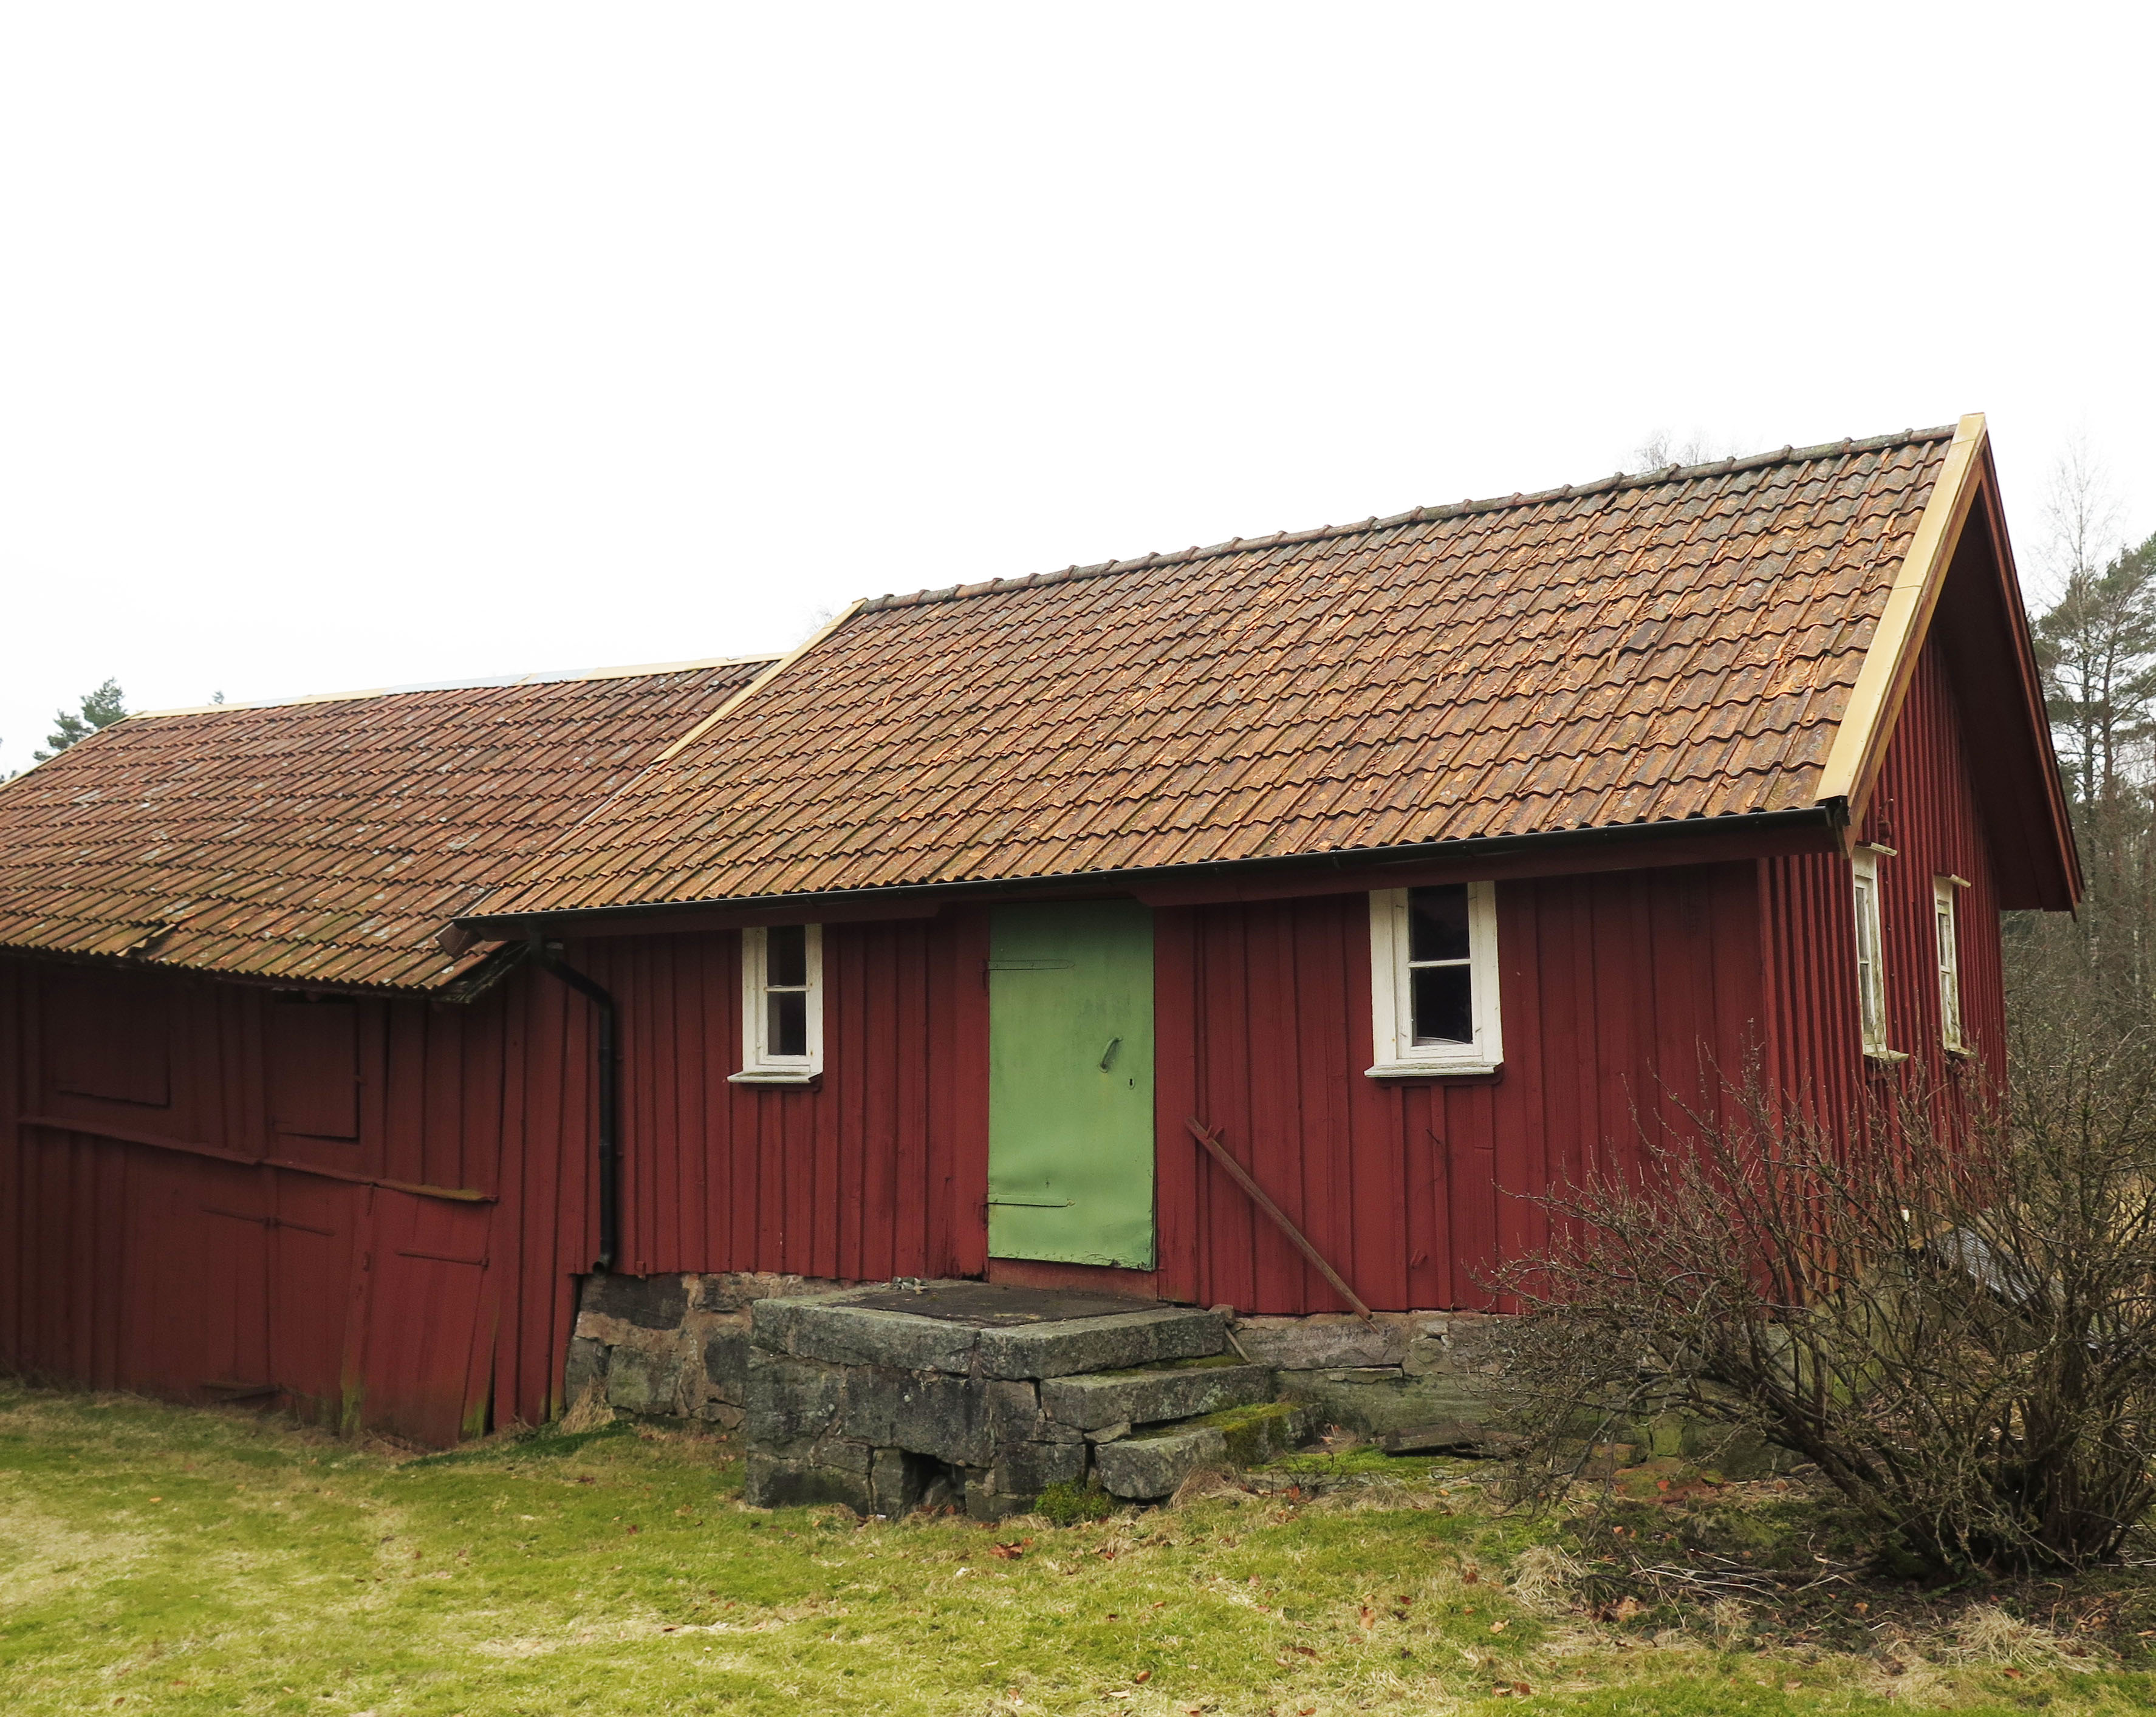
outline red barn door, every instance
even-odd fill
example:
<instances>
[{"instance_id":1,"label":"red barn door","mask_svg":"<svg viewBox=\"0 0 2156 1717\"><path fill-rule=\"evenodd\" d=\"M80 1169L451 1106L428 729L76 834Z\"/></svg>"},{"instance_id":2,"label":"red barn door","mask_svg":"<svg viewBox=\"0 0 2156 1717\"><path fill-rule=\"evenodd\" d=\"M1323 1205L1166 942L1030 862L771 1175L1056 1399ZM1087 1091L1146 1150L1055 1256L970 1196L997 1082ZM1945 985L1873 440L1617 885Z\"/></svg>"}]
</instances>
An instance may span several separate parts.
<instances>
[{"instance_id":1,"label":"red barn door","mask_svg":"<svg viewBox=\"0 0 2156 1717\"><path fill-rule=\"evenodd\" d=\"M485 1431L496 1313L489 1251L492 1206L413 1196L386 1188L373 1188L359 1339L348 1356L346 1421L439 1447Z\"/></svg>"}]
</instances>

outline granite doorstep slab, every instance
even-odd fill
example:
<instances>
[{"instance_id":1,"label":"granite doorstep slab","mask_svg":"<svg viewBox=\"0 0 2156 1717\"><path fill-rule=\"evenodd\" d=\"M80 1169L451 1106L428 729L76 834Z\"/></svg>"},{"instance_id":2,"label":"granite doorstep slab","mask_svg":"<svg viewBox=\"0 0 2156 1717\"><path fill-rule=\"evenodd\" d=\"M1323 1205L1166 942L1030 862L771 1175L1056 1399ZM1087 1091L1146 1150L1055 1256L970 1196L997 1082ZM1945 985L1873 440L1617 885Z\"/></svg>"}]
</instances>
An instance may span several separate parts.
<instances>
[{"instance_id":1,"label":"granite doorstep slab","mask_svg":"<svg viewBox=\"0 0 2156 1717\"><path fill-rule=\"evenodd\" d=\"M980 1372L992 1377L1049 1379L1088 1372L1115 1370L1170 1360L1211 1356L1226 1346L1226 1325L1219 1315L1198 1308L1162 1306L1127 1313L980 1331L976 1361Z\"/></svg>"},{"instance_id":2,"label":"granite doorstep slab","mask_svg":"<svg viewBox=\"0 0 2156 1717\"><path fill-rule=\"evenodd\" d=\"M869 1365L961 1373L973 1371L975 1345L982 1331L964 1324L849 1304L844 1294L759 1300L752 1307L752 1340L759 1349L840 1365Z\"/></svg>"},{"instance_id":3,"label":"granite doorstep slab","mask_svg":"<svg viewBox=\"0 0 2156 1717\"><path fill-rule=\"evenodd\" d=\"M1201 1467L1224 1465L1227 1458L1226 1439L1218 1429L1204 1427L1152 1437L1127 1439L1099 1445L1095 1451L1095 1467L1103 1487L1112 1494L1131 1499L1147 1499L1172 1494L1184 1479Z\"/></svg>"},{"instance_id":4,"label":"granite doorstep slab","mask_svg":"<svg viewBox=\"0 0 2156 1717\"><path fill-rule=\"evenodd\" d=\"M1040 1386L1042 1410L1055 1421L1089 1431L1122 1422L1151 1423L1193 1417L1272 1398L1273 1381L1270 1370L1260 1365L1184 1366L1070 1376L1045 1381Z\"/></svg>"}]
</instances>

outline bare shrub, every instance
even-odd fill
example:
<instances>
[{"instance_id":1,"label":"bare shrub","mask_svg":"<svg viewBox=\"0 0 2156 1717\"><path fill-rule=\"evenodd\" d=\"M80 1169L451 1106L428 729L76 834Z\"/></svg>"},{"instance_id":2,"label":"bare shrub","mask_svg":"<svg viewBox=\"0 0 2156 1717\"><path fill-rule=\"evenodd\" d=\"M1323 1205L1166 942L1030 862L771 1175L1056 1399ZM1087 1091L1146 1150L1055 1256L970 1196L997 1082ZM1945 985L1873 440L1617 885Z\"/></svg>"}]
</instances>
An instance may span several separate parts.
<instances>
[{"instance_id":1,"label":"bare shrub","mask_svg":"<svg viewBox=\"0 0 2156 1717\"><path fill-rule=\"evenodd\" d=\"M1916 1083L1839 1129L1821 1125L1771 1100L1755 1079L1725 1091L1719 1114L1688 1110L1683 1129L1647 1140L1633 1179L1605 1178L1548 1197L1559 1240L1502 1279L1524 1309L1507 1335L1508 1414L1523 1442L1513 1476L1529 1491L1568 1484L1598 1444L1640 1438L1642 1423L1673 1412L1724 1437L1756 1436L1810 1463L1902 1554L1931 1566L2078 1566L2112 1556L2156 1498L2156 1061L2140 1037L2058 1031L2061 1008L2040 1060L2024 1045L2011 1110Z\"/></svg>"}]
</instances>

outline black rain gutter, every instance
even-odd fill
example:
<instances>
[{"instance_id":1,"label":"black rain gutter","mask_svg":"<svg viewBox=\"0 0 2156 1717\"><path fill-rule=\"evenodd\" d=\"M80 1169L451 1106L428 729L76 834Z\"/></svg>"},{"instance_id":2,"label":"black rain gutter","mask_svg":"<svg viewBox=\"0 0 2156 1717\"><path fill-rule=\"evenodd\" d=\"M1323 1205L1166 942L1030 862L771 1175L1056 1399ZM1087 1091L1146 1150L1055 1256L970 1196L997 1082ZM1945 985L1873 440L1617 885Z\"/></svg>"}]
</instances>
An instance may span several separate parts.
<instances>
[{"instance_id":1,"label":"black rain gutter","mask_svg":"<svg viewBox=\"0 0 2156 1717\"><path fill-rule=\"evenodd\" d=\"M1497 836L1154 867L1067 872L1038 877L888 885L809 894L713 898L491 916L478 912L451 921L472 941L506 940L544 926L560 935L583 920L624 923L723 908L811 912L819 905L948 899L1001 899L1065 894L1074 887L1127 891L1138 881L1280 877L1451 863L1466 864L1518 853L1633 846L1646 856L1662 841L1707 834L1732 839L1796 830L1840 831L1848 822L1848 803L1839 797L1798 808Z\"/></svg>"},{"instance_id":2,"label":"black rain gutter","mask_svg":"<svg viewBox=\"0 0 2156 1717\"><path fill-rule=\"evenodd\" d=\"M598 1108L597 1150L599 1248L593 1266L594 1274L614 1269L619 1249L619 1044L618 1003L608 992L591 977L571 966L561 957L560 946L535 931L529 944L530 956L560 981L586 997L598 1011L597 1078Z\"/></svg>"}]
</instances>

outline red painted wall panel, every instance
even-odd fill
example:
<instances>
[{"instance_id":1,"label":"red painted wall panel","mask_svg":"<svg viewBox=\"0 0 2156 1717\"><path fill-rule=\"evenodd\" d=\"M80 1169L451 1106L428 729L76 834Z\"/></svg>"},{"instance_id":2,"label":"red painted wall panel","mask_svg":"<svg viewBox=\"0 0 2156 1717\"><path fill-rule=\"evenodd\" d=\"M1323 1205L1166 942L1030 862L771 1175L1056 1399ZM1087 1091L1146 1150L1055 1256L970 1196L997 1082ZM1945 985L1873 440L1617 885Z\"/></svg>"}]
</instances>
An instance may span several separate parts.
<instances>
[{"instance_id":1,"label":"red painted wall panel","mask_svg":"<svg viewBox=\"0 0 2156 1717\"><path fill-rule=\"evenodd\" d=\"M984 1127L985 1064L967 1034L984 1030L981 930L968 914L947 918L827 926L824 956L827 1074L813 1087L729 1084L726 1076L741 1066L742 1024L737 934L625 938L572 948L571 959L611 990L622 1010L624 1058L624 1268L634 1274L706 1269L763 1270L852 1280L978 1272L986 1155L970 1156L973 1135Z\"/></svg>"},{"instance_id":2,"label":"red painted wall panel","mask_svg":"<svg viewBox=\"0 0 2156 1717\"><path fill-rule=\"evenodd\" d=\"M1372 1081L1363 1074L1373 1059L1368 905L1360 894L1186 910L1163 916L1158 1017L1185 1022L1193 1074L1160 1088L1162 1291L1173 1297L1272 1313L1345 1309L1319 1277L1223 1173L1199 1161L1182 1122L1191 1113L1212 1127L1363 1299L1380 1309L1487 1304L1483 1278L1495 1261L1539 1243L1546 1219L1532 1197L1551 1182L1627 1156L1658 1115L1678 1120L1674 1101L1714 1101L1717 1067L1742 1069L1758 1015L1757 898L1752 867L1743 864L1501 884L1497 890L1505 1067L1493 1078Z\"/></svg>"},{"instance_id":3,"label":"red painted wall panel","mask_svg":"<svg viewBox=\"0 0 2156 1717\"><path fill-rule=\"evenodd\" d=\"M1764 941L1776 1073L1784 1088L1829 1125L1845 1126L1861 1103L1912 1071L1951 1087L2003 1079L2005 1027L2003 965L1994 861L1980 814L1953 686L1937 642L1922 651L1860 834L1895 852L1877 860L1890 1043L1913 1058L1900 1074L1863 1058L1858 1015L1851 867L1845 858L1822 854L1760 861ZM1971 885L1957 892L1964 1034L1974 1053L1965 1059L1944 1053L1933 925L1933 879L1958 874Z\"/></svg>"},{"instance_id":4,"label":"red painted wall panel","mask_svg":"<svg viewBox=\"0 0 2156 1717\"><path fill-rule=\"evenodd\" d=\"M162 972L90 971L54 962L0 960L0 1362L26 1372L199 1399L273 1399L305 1415L443 1442L498 1417L535 1419L549 1412L567 1330L568 1270L590 1258L582 1181L564 1240L525 1256L526 1194L539 1206L539 1233L557 1224L556 1161L524 1162L504 1218L495 1167L508 1106L503 1065L528 1038L522 1016L539 1012L557 1039L538 1077L557 1076L563 1051L588 1058L582 1029L546 991L514 989L460 1011L418 1002L291 1002L264 989ZM169 1048L158 1089L105 1076L135 1065L145 1048ZM590 1121L584 1114L555 1126L552 1147L588 1158ZM86 1016L74 1001L86 976L126 1002ZM504 1283L531 1303L531 1312L499 1316ZM434 1230L454 1231L455 1262ZM497 1268L492 1235L510 1237Z\"/></svg>"}]
</instances>

